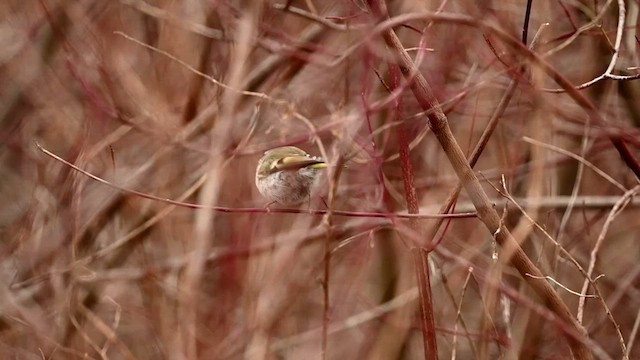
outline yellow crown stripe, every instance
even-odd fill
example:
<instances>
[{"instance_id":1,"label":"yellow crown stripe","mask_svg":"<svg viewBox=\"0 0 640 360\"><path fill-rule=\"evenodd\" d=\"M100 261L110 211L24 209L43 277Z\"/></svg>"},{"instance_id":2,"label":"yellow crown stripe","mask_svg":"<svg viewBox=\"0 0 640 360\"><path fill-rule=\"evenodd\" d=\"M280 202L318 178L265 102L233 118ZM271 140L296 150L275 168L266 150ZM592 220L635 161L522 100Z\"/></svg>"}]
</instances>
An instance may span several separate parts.
<instances>
[{"instance_id":1,"label":"yellow crown stripe","mask_svg":"<svg viewBox=\"0 0 640 360\"><path fill-rule=\"evenodd\" d=\"M307 166L310 168L318 169L327 168L328 166L328 164L323 162L322 163L318 163Z\"/></svg>"},{"instance_id":2,"label":"yellow crown stripe","mask_svg":"<svg viewBox=\"0 0 640 360\"><path fill-rule=\"evenodd\" d=\"M306 156L287 156L275 162L271 167L272 171L287 170L298 169L306 167L315 168L326 168L327 164L322 160L318 158L313 158Z\"/></svg>"},{"instance_id":3,"label":"yellow crown stripe","mask_svg":"<svg viewBox=\"0 0 640 360\"><path fill-rule=\"evenodd\" d=\"M322 162L323 161L319 159L315 159L307 156L286 156L281 159L280 163L284 165L290 165L305 164Z\"/></svg>"}]
</instances>

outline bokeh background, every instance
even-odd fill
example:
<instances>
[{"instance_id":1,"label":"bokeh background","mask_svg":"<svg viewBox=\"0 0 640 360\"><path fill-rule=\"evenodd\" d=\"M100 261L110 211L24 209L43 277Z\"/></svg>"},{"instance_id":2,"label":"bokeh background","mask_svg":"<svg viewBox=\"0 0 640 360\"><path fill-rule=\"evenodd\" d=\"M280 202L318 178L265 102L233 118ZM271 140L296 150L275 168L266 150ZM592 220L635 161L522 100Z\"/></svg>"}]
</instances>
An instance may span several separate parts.
<instances>
[{"instance_id":1,"label":"bokeh background","mask_svg":"<svg viewBox=\"0 0 640 360\"><path fill-rule=\"evenodd\" d=\"M380 37L379 21L362 1L68 0L0 1L0 288L0 357L8 359L242 359L411 359L424 357L413 246L428 246L439 358L478 359L565 359L570 355L563 327L545 317L539 300L514 269L496 265L493 236L476 217L446 220L435 238L425 238L435 220L374 217L370 213L406 213L407 205L399 149L402 133L410 143L410 157L421 214L436 214L458 180L407 85L399 95L391 93L390 57ZM640 358L637 340L640 321L640 201L629 196L638 180L611 143L612 135L622 139L635 157L640 157L640 85L632 75L638 73L637 1L571 1L533 2L526 43L576 86L601 76L615 59L611 74L631 76L628 80L604 78L580 90L608 121L596 124L565 92L552 92L558 85L522 55L476 23L485 22L521 40L527 7L526 1L389 1L390 16L443 12L475 19L469 26L419 16L394 28L442 105L459 145L469 155L506 93L512 94L475 169L497 209L536 265L551 278L559 294L589 332L589 346L599 358ZM265 149L294 144L333 163L343 158L347 166L337 175L330 169L309 203L291 213L269 212L254 185L255 164ZM585 277L569 259L569 255L596 278L602 301L591 286L580 296ZM457 199L455 212L475 211L464 190ZM357 214L307 213L328 207ZM505 187L527 214L505 199ZM500 274L497 282L485 281L490 270ZM100 178L103 182L75 170L71 164ZM497 294L499 301L487 304L487 294Z\"/></svg>"}]
</instances>

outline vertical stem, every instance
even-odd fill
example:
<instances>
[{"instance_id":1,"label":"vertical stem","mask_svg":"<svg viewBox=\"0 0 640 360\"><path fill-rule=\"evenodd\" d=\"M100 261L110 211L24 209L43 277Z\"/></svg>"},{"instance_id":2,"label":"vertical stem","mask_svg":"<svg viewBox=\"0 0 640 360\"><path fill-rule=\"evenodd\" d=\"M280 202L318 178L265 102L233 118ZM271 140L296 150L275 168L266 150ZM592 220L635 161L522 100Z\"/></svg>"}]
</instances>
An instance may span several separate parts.
<instances>
[{"instance_id":1,"label":"vertical stem","mask_svg":"<svg viewBox=\"0 0 640 360\"><path fill-rule=\"evenodd\" d=\"M324 252L324 263L322 287L323 287L323 315L322 328L321 351L321 358L324 360L327 358L328 337L328 330L330 319L330 296L329 292L330 270L331 251L330 244L330 240L332 236L332 232L330 220L328 220L327 238L325 239Z\"/></svg>"},{"instance_id":2,"label":"vertical stem","mask_svg":"<svg viewBox=\"0 0 640 360\"><path fill-rule=\"evenodd\" d=\"M323 318L322 325L321 348L321 356L323 360L327 358L328 344L328 331L330 320L330 272L331 256L332 252L331 243L334 234L333 223L333 215L332 211L340 177L344 163L344 158L340 155L336 162L335 169L330 172L330 188L328 200L328 211L324 219L324 222L327 229L324 247L324 256L323 279L322 283L323 291Z\"/></svg>"},{"instance_id":3,"label":"vertical stem","mask_svg":"<svg viewBox=\"0 0 640 360\"><path fill-rule=\"evenodd\" d=\"M422 330L425 355L425 359L437 359L437 346L431 289L430 286L430 270L428 264L428 253L423 251L421 247L413 247L412 252L415 266L420 297L421 326ZM398 127L398 133L399 154L408 213L415 214L419 213L419 208L413 168L410 157L409 147L408 128L405 122ZM400 87L400 82L402 75L399 66L393 63L389 63L389 72L391 76L391 89L394 90ZM395 109L394 113L396 122L401 119L401 95L398 95L394 100ZM419 233L419 223L414 219L410 219L410 227L414 232Z\"/></svg>"}]
</instances>

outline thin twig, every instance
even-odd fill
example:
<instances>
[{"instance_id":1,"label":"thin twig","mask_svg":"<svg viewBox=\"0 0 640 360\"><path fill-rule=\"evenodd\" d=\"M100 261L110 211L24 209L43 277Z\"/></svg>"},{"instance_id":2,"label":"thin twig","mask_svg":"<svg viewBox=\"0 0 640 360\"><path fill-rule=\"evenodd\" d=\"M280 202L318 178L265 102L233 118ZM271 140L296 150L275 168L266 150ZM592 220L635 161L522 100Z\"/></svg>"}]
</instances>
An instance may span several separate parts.
<instances>
[{"instance_id":1,"label":"thin twig","mask_svg":"<svg viewBox=\"0 0 640 360\"><path fill-rule=\"evenodd\" d=\"M517 203L508 191L503 179L503 191L496 189L500 194L504 196L516 206L520 211L531 223L535 227L544 234L547 239L552 242L555 247L573 264L584 277L586 282L588 282L596 292L597 297L606 313L610 321L617 330L617 335L621 344L621 347L624 348L624 339L619 327L619 325L613 316L605 299L595 281L573 256L559 243L539 224L531 218L521 205ZM582 296L580 300L585 299ZM531 273L527 276L531 277ZM584 290L581 294L585 294Z\"/></svg>"},{"instance_id":2,"label":"thin twig","mask_svg":"<svg viewBox=\"0 0 640 360\"><path fill-rule=\"evenodd\" d=\"M554 279L553 277L549 276L537 277L530 274L525 274L528 276L538 279L545 279L550 281L554 283L565 290L566 291L572 294L580 297L597 298L597 296L595 295L584 295L578 292L574 291L570 289L565 285ZM594 281L596 280L595 278Z\"/></svg>"},{"instance_id":3,"label":"thin twig","mask_svg":"<svg viewBox=\"0 0 640 360\"><path fill-rule=\"evenodd\" d=\"M628 191L625 187L605 172L593 164L582 157L576 154L563 149L553 145L549 144L524 136L523 139L524 141L534 145L542 147L556 152L570 157L576 160L585 165L591 169L603 178L615 186L623 192Z\"/></svg>"},{"instance_id":4,"label":"thin twig","mask_svg":"<svg viewBox=\"0 0 640 360\"><path fill-rule=\"evenodd\" d=\"M316 210L312 209L308 210L288 208L239 208L216 206L207 206L193 203L189 203L156 196L122 187L103 179L65 160L57 155L42 147L39 143L35 142L35 144L41 152L54 159L92 179L107 186L122 192L148 199L192 209L210 209L217 212L234 213L260 213L264 214L281 213L295 214L324 215L329 212L326 210ZM471 212L467 213L447 214L414 214L392 213L358 212L353 211L333 210L332 214L337 216L354 217L388 218L417 219L461 218L468 218L477 217L476 213Z\"/></svg>"},{"instance_id":5,"label":"thin twig","mask_svg":"<svg viewBox=\"0 0 640 360\"><path fill-rule=\"evenodd\" d=\"M467 287L473 271L473 267L468 267L467 275L463 284L462 290L456 313L456 318L454 328L454 333L452 341L452 347L451 360L456 360L457 340L458 324L461 318L461 311L463 302Z\"/></svg>"},{"instance_id":6,"label":"thin twig","mask_svg":"<svg viewBox=\"0 0 640 360\"><path fill-rule=\"evenodd\" d=\"M625 24L626 12L624 0L618 0L618 22L616 32L616 38L613 47L613 52L611 59L605 72L591 80L579 85L575 86L575 89L580 90L593 85L604 79L623 80L630 80L639 78L640 74L631 75L631 76L616 75L612 74L620 54L622 40ZM555 93L565 92L566 90L562 88L558 89L544 89L544 91ZM603 14L606 12L603 8L599 14Z\"/></svg>"},{"instance_id":7,"label":"thin twig","mask_svg":"<svg viewBox=\"0 0 640 360\"><path fill-rule=\"evenodd\" d=\"M590 277L594 271L598 253L606 236L609 228L613 221L623 210L638 190L640 190L640 185L638 185L627 191L618 201L613 207L605 221L602 229L597 239L591 252L589 264L587 272L587 276ZM584 312L585 301L581 299L578 308L577 318L581 323L583 318ZM587 280L585 280L582 289L581 294L585 295L589 285Z\"/></svg>"},{"instance_id":8,"label":"thin twig","mask_svg":"<svg viewBox=\"0 0 640 360\"><path fill-rule=\"evenodd\" d=\"M629 341L628 343L626 356L629 357L634 344L636 339L637 339L638 332L640 328L640 307L639 307L637 312L632 330L629 335Z\"/></svg>"},{"instance_id":9,"label":"thin twig","mask_svg":"<svg viewBox=\"0 0 640 360\"><path fill-rule=\"evenodd\" d=\"M375 307L349 317L339 323L332 324L328 330L328 334L332 335L347 330L352 329L366 323L379 318L390 312L402 307L406 306L419 298L419 292L417 288L413 288L402 293L390 300ZM290 348L293 346L316 339L323 328L317 328L280 340L274 341L270 349L275 352Z\"/></svg>"},{"instance_id":10,"label":"thin twig","mask_svg":"<svg viewBox=\"0 0 640 360\"><path fill-rule=\"evenodd\" d=\"M523 306L530 308L533 312L540 316L550 324L554 324L568 336L580 342L590 349L599 359L612 359L600 345L580 332L578 333L564 321L546 307L535 302L528 297L522 296L521 291L512 288L504 283L495 283L482 268L474 267L474 278L478 277L482 279L490 285L500 289L501 292ZM470 261L452 252L444 247L440 247L435 250L443 257L456 263L463 267L470 267L475 266ZM404 227L400 229L405 231L405 235L410 236L407 228Z\"/></svg>"},{"instance_id":11,"label":"thin twig","mask_svg":"<svg viewBox=\"0 0 640 360\"><path fill-rule=\"evenodd\" d=\"M504 92L502 97L499 102L481 135L469 158L469 165L473 168L476 164L498 125L514 95L521 77L517 76L512 79ZM449 194L446 200L440 209L439 213L446 213L450 212L454 203L458 197L463 185L459 180L454 188ZM433 239L442 224L442 221L438 221L431 227L427 237L429 239ZM543 30L549 25L544 23L537 32L530 46L534 47L537 43ZM432 240L431 249L438 244ZM525 69L521 66L520 70L523 74Z\"/></svg>"},{"instance_id":12,"label":"thin twig","mask_svg":"<svg viewBox=\"0 0 640 360\"><path fill-rule=\"evenodd\" d=\"M447 117L442 113L439 103L435 97L429 84L415 66L410 56L404 51L404 47L392 28L388 28L382 34L388 46L396 53L398 63L404 76L409 79L413 79L411 88L416 99L423 110L435 109L435 113L428 117L431 129L448 157L450 162L478 211L478 215L490 232L495 233L500 228L496 238L507 254L512 254L510 259L512 263L538 295L542 297L551 310L565 322L574 332L586 337L585 331L572 315L568 308L551 285L546 282L535 281L523 275L529 273L538 276L544 276L519 246L506 227L502 227L500 217L492 207L488 197L465 157L464 153L455 139L449 127ZM592 359L591 350L580 341L576 341L573 337L567 337L568 342L575 357L579 359ZM383 26L385 20L389 23L386 5L383 0L369 0L369 5L372 10L382 21L379 26ZM463 24L483 24L485 29L489 27L473 18L457 16L446 17L449 21L455 19ZM510 45L525 49L527 54L532 54L519 41L515 41L508 35L499 30L491 29L495 33L499 33L511 41ZM431 19L444 18L443 14L428 13ZM529 55L530 59L536 55Z\"/></svg>"},{"instance_id":13,"label":"thin twig","mask_svg":"<svg viewBox=\"0 0 640 360\"><path fill-rule=\"evenodd\" d=\"M640 186L639 184L625 193L611 210L607 218L591 252L589 265L587 271L587 278L583 283L581 294L586 294L589 284L588 278L590 278L593 273L599 251L603 243L609 228L615 218L619 215L629 202L632 197L640 190ZM582 322L584 314L584 310L586 302L586 298L582 297L579 300L577 315L578 322ZM619 338L623 356L627 356L626 347L618 324L614 323L619 334Z\"/></svg>"},{"instance_id":14,"label":"thin twig","mask_svg":"<svg viewBox=\"0 0 640 360\"><path fill-rule=\"evenodd\" d=\"M372 34L383 30L383 34L388 34L394 26L413 20L429 20L475 27L492 33L541 69L565 90L570 97L587 112L588 116L592 118L593 123L604 127L605 133L608 123L597 107L583 94L574 87L571 82L540 56L530 50L518 40L497 26L469 16L457 14L445 13L422 12L418 13L410 13L402 15L380 22L377 27L373 29ZM640 162L630 150L623 139L615 133L607 133L607 135L627 167L640 179ZM412 60L404 49L399 39L395 45L404 55L399 59L408 64L412 64ZM438 118L442 111L438 109L438 114L431 114L429 118ZM406 68L407 73L414 77L411 68ZM425 102L424 110L432 109Z\"/></svg>"},{"instance_id":15,"label":"thin twig","mask_svg":"<svg viewBox=\"0 0 640 360\"><path fill-rule=\"evenodd\" d=\"M340 155L336 162L336 166L332 168L329 194L328 201L328 211L323 220L326 230L326 236L324 244L323 271L323 311L322 326L321 349L321 358L326 360L328 349L328 332L330 321L330 269L332 253L332 243L334 230L333 219L333 208L335 201L341 173L344 165L344 158Z\"/></svg>"}]
</instances>

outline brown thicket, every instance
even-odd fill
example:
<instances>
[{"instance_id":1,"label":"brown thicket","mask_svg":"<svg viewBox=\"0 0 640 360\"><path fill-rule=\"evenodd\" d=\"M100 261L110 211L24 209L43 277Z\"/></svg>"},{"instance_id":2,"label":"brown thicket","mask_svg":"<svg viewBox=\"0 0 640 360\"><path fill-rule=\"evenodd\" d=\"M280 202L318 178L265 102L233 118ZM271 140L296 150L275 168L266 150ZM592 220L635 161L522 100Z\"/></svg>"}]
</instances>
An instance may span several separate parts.
<instances>
[{"instance_id":1,"label":"brown thicket","mask_svg":"<svg viewBox=\"0 0 640 360\"><path fill-rule=\"evenodd\" d=\"M635 2L518 2L344 1L140 1L7 0L0 3L0 205L0 357L24 359L237 359L415 359L467 359L640 358L640 274L639 190L640 164L640 59L636 32L640 6ZM255 163L265 149L294 144L332 163L311 200L299 208L267 207L254 186Z\"/></svg>"}]
</instances>

